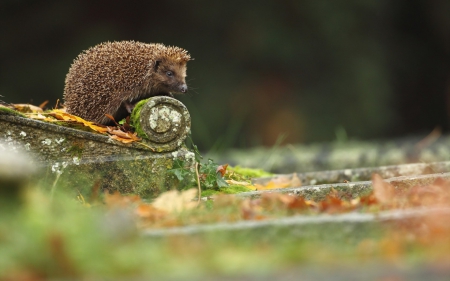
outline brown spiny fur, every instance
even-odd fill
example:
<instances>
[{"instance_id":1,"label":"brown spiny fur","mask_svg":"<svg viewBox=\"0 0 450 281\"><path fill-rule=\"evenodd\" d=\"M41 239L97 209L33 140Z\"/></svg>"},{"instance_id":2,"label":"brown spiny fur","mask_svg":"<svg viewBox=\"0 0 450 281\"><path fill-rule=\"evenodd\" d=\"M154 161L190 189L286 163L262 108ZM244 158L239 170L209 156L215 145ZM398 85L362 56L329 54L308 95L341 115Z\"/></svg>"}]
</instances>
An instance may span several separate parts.
<instances>
[{"instance_id":1,"label":"brown spiny fur","mask_svg":"<svg viewBox=\"0 0 450 281\"><path fill-rule=\"evenodd\" d=\"M110 114L118 121L129 113L126 107L150 96L163 95L169 95L173 92L186 92L187 88L185 80L186 74L186 63L191 59L187 51L181 48L156 44L149 44L131 41L123 41L119 42L108 42L97 45L83 52L75 59L66 76L64 94L64 102L67 112L101 124L106 124L111 122L104 114ZM169 70L173 75L169 76Z\"/></svg>"}]
</instances>

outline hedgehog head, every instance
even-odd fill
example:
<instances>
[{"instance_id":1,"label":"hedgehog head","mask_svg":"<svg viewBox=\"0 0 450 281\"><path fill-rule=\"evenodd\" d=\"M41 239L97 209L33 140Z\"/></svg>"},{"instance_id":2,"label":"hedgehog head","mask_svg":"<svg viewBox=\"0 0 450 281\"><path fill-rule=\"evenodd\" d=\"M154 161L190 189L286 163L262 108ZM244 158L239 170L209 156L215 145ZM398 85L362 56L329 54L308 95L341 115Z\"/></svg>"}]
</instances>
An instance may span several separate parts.
<instances>
[{"instance_id":1,"label":"hedgehog head","mask_svg":"<svg viewBox=\"0 0 450 281\"><path fill-rule=\"evenodd\" d=\"M186 77L186 64L191 58L187 51L181 48L172 46L165 46L162 44L155 44L155 59L153 67L153 81L157 81L157 84L153 85L153 89L162 93L169 92L174 93L186 93L188 89L185 79Z\"/></svg>"}]
</instances>

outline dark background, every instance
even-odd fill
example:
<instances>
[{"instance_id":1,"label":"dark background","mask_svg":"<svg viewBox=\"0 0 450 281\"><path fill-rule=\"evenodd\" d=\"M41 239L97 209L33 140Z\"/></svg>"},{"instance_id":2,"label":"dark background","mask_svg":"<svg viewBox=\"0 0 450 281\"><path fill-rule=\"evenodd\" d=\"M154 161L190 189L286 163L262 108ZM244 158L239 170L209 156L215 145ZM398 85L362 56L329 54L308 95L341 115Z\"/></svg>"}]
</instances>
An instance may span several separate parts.
<instances>
[{"instance_id":1,"label":"dark background","mask_svg":"<svg viewBox=\"0 0 450 281\"><path fill-rule=\"evenodd\" d=\"M2 0L0 6L0 94L6 102L39 104L48 99L51 106L62 96L65 76L74 58L83 50L104 41L131 40L146 42L159 42L187 49L196 60L188 63L188 75L189 95L180 98L189 109L193 120L193 140L203 150L261 145L272 146L278 141L285 143L303 143L334 140L339 136L362 139L389 138L429 132L437 126L448 132L450 109L450 1L443 0L321 0L297 1L293 0L223 1L198 0L188 1L74 1L20 1Z\"/></svg>"}]
</instances>

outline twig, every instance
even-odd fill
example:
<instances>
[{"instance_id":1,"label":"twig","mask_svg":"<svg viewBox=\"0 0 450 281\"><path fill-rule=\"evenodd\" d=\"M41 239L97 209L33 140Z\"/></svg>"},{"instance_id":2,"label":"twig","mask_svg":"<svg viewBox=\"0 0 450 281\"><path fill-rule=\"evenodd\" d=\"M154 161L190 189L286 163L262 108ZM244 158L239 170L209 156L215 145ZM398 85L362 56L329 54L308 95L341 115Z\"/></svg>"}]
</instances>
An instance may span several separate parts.
<instances>
[{"instance_id":1,"label":"twig","mask_svg":"<svg viewBox=\"0 0 450 281\"><path fill-rule=\"evenodd\" d=\"M56 103L54 108L57 109L59 104L59 101L61 100L57 99Z\"/></svg>"},{"instance_id":2,"label":"twig","mask_svg":"<svg viewBox=\"0 0 450 281\"><path fill-rule=\"evenodd\" d=\"M199 163L197 161L195 164L195 169L197 181L198 187L198 200L197 202L199 206L201 199L201 189L199 175L198 171L198 167Z\"/></svg>"},{"instance_id":3,"label":"twig","mask_svg":"<svg viewBox=\"0 0 450 281\"><path fill-rule=\"evenodd\" d=\"M56 179L54 181L51 189L50 196L50 201L54 201L53 200L54 193L56 189L56 185L62 172L61 173L57 173Z\"/></svg>"}]
</instances>

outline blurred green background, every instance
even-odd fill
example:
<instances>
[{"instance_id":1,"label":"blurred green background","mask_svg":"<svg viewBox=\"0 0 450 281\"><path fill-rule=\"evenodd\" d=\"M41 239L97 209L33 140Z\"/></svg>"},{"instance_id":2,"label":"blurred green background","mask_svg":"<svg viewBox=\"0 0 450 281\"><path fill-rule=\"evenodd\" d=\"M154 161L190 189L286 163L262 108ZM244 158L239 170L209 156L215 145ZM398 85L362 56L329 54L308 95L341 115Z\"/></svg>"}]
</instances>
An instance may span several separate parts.
<instances>
[{"instance_id":1,"label":"blurred green background","mask_svg":"<svg viewBox=\"0 0 450 281\"><path fill-rule=\"evenodd\" d=\"M83 50L104 41L131 40L146 42L160 42L185 48L196 59L188 64L189 94L180 98L189 108L193 121L193 140L203 150L236 147L244 148L258 145L273 146L280 138L285 143L304 143L335 140L337 132L345 132L349 137L361 139L388 138L428 132L438 126L448 133L450 109L450 0L321 0L296 1L292 0L224 1L193 0L189 1L74 1L22 1L2 0L0 6L0 94L6 102L39 104L47 99L52 107L58 98L62 98L65 76L74 58Z\"/></svg>"}]
</instances>

